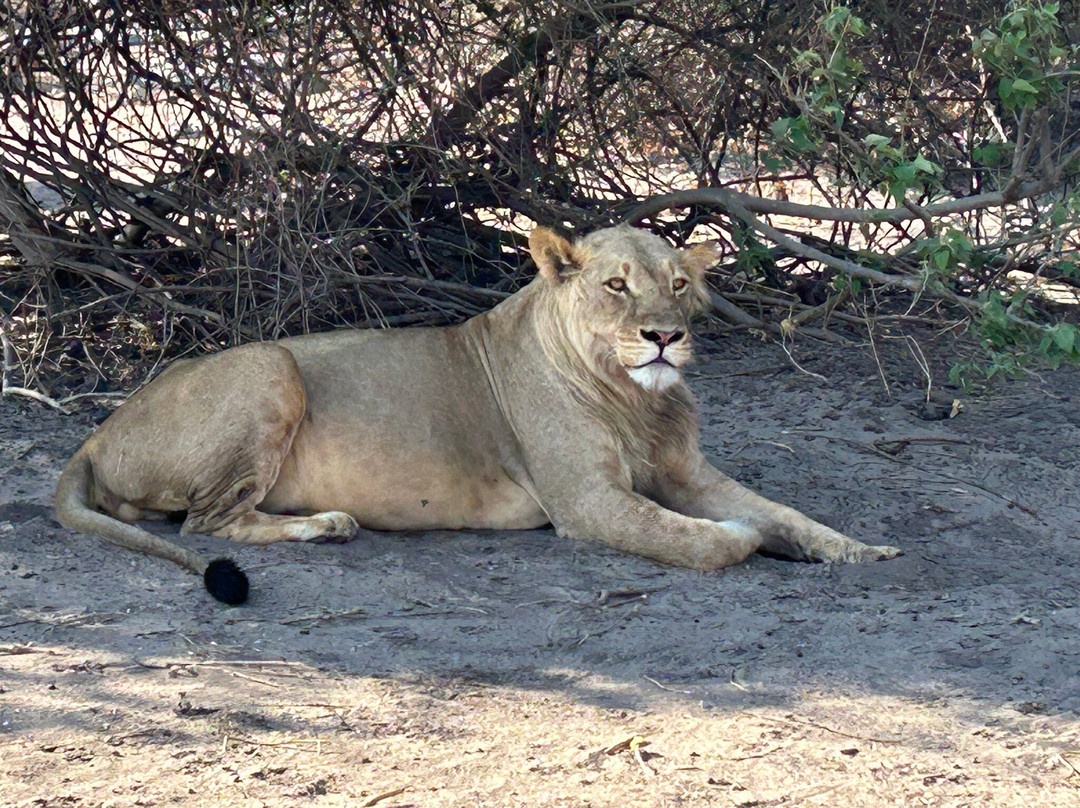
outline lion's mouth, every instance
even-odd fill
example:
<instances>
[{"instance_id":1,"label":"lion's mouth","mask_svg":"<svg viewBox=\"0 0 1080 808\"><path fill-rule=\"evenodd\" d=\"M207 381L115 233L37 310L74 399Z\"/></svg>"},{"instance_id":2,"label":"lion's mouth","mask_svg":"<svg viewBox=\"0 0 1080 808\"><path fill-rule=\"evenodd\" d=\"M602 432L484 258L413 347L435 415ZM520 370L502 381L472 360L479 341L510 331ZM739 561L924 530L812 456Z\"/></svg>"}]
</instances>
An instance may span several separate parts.
<instances>
[{"instance_id":1,"label":"lion's mouth","mask_svg":"<svg viewBox=\"0 0 1080 808\"><path fill-rule=\"evenodd\" d=\"M633 366L635 370L653 365L665 365L671 367L676 367L661 354L649 361L641 364Z\"/></svg>"}]
</instances>

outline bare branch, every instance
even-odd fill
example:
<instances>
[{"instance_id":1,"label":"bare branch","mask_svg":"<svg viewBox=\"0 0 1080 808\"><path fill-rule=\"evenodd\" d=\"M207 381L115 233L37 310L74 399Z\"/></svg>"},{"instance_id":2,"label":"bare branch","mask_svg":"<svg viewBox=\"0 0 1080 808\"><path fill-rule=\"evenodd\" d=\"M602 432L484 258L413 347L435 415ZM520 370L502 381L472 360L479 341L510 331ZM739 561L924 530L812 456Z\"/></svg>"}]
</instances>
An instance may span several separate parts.
<instances>
[{"instance_id":1,"label":"bare branch","mask_svg":"<svg viewBox=\"0 0 1080 808\"><path fill-rule=\"evenodd\" d=\"M849 209L803 204L764 198L716 187L702 188L659 195L646 200L630 210L621 219L627 223L636 224L666 210L704 205L730 212L734 204L746 211L758 214L787 216L812 220L875 224L896 224L925 217L937 218L1002 207L1026 199L1041 196L1060 186L1060 182L1042 181L1023 183L1009 192L992 192L919 207L914 210L906 206L877 209Z\"/></svg>"}]
</instances>

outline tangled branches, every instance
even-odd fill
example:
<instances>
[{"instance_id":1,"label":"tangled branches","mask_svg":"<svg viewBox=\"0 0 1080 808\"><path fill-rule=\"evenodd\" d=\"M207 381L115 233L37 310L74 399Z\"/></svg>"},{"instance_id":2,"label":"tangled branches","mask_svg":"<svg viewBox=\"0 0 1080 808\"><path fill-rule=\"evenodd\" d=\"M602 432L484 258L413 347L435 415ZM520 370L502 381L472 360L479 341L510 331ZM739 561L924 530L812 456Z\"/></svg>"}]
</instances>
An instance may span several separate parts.
<instances>
[{"instance_id":1,"label":"tangled branches","mask_svg":"<svg viewBox=\"0 0 1080 808\"><path fill-rule=\"evenodd\" d=\"M787 331L882 286L960 303L981 319L1001 308L1004 322L1054 330L1051 344L1065 346L1067 332L1037 321L1029 296L1015 299L1017 277L1076 285L1076 56L1056 19L1077 19L1076 2L1012 20L1005 3L868 2L855 15L823 4L679 0L525 0L440 3L435 0L271 0L257 4L202 0L16 0L0 12L0 222L9 237L0 243L2 330L25 389L86 392L135 385L163 357L340 325L397 325L457 321L508 295L526 279L523 231L533 222L580 230L622 219L645 222L679 242L708 235L727 244L727 259L716 272L717 302L727 321Z\"/></svg>"}]
</instances>

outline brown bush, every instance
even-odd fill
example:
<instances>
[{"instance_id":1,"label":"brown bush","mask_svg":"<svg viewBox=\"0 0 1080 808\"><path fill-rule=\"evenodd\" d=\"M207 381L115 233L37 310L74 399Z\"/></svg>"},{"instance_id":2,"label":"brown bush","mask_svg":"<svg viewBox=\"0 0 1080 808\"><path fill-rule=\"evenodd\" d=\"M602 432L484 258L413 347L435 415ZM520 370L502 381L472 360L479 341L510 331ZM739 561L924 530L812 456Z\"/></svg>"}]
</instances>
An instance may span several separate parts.
<instances>
[{"instance_id":1,"label":"brown bush","mask_svg":"<svg viewBox=\"0 0 1080 808\"><path fill-rule=\"evenodd\" d=\"M803 56L837 49L822 21L831 3L675 0L475 2L302 0L236 4L212 0L16 0L0 12L3 108L0 118L0 219L7 227L0 291L12 386L84 392L137 384L162 357L333 326L450 322L486 308L525 281L522 227L533 221L578 230L630 216L683 242L700 226L729 243L729 259L716 274L719 290L734 273L760 300L763 283L796 307L815 306L838 291L836 271L916 292L924 287L926 205L959 200L963 228L986 252L951 275L943 295L982 312L986 293L1014 266L999 248L1013 226L988 231L980 212L1005 208L1047 250L1023 255L1035 272L1065 276L1077 235L1047 224L1048 211L1074 189L1077 105L1068 88L1027 111L1007 106L972 51L972 40L1009 10L1008 3L870 2L851 4L867 28L843 47L863 68L834 98L842 113L831 129ZM941 168L940 175L912 187L895 222L841 220L816 238L791 228L786 243L753 226L760 214L783 212L753 197L690 196L637 207L664 193L702 188L785 189L785 183L810 182L835 212L879 207L890 164L863 143L870 134L886 136L909 157L921 155ZM813 149L790 148L774 124L802 117L814 131ZM978 149L991 142L1017 146L1008 166L987 165ZM777 328L766 308L723 310L738 323ZM1080 19L1080 3L1062 3L1058 20ZM881 260L859 258L855 246L878 252ZM962 203L996 194L990 205Z\"/></svg>"}]
</instances>

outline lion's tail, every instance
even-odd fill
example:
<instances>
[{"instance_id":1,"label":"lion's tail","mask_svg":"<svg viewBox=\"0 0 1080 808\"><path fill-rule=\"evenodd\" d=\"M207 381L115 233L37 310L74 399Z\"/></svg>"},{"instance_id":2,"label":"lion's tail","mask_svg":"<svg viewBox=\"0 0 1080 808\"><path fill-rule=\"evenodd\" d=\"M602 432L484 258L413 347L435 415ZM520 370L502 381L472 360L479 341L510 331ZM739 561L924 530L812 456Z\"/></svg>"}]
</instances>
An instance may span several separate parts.
<instances>
[{"instance_id":1,"label":"lion's tail","mask_svg":"<svg viewBox=\"0 0 1080 808\"><path fill-rule=\"evenodd\" d=\"M96 510L90 506L94 471L90 458L84 449L80 449L68 463L59 477L55 500L55 516L64 527L85 533L96 534L120 546L169 560L203 577L204 584L211 595L218 600L231 605L243 603L247 598L249 586L246 575L232 560L223 558L208 562L201 554L159 537L134 525L128 524Z\"/></svg>"}]
</instances>

